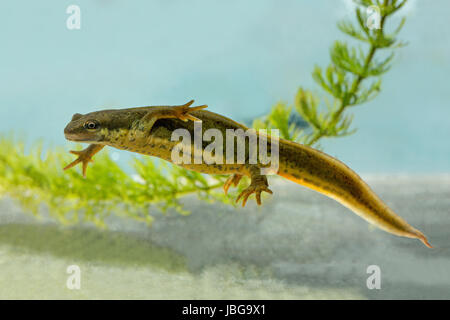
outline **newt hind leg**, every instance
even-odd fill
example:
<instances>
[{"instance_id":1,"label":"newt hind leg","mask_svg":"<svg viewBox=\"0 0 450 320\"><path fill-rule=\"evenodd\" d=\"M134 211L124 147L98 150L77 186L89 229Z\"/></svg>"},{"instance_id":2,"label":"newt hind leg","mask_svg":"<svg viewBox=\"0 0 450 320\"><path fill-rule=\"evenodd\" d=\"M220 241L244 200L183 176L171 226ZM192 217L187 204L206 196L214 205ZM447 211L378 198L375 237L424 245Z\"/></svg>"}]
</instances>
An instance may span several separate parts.
<instances>
[{"instance_id":1,"label":"newt hind leg","mask_svg":"<svg viewBox=\"0 0 450 320\"><path fill-rule=\"evenodd\" d=\"M239 183L243 176L240 174L233 174L226 180L223 186L224 193L227 194L229 189L231 186L232 185L235 187L237 187Z\"/></svg>"},{"instance_id":2,"label":"newt hind leg","mask_svg":"<svg viewBox=\"0 0 450 320\"><path fill-rule=\"evenodd\" d=\"M254 193L256 197L256 201L258 205L261 205L261 193L266 192L270 194L274 194L268 187L268 183L266 175L261 175L259 166L248 166L248 174L251 178L251 182L249 186L244 190L240 193L236 200L237 203L242 197L242 206L244 207L250 195ZM224 186L224 189L226 192L232 183L236 186L239 181L243 176L239 174L235 174L227 180Z\"/></svg>"}]
</instances>

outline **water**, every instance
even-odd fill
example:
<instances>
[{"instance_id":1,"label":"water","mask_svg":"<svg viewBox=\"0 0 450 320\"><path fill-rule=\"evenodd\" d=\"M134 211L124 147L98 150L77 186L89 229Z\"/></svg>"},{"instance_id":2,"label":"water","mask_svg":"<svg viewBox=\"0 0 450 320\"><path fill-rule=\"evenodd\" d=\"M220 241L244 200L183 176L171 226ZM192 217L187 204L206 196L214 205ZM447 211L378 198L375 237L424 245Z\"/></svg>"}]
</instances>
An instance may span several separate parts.
<instances>
[{"instance_id":1,"label":"water","mask_svg":"<svg viewBox=\"0 0 450 320\"><path fill-rule=\"evenodd\" d=\"M108 231L85 225L63 226L48 218L35 219L6 199L0 200L0 298L209 298L293 299L302 298L370 298L450 298L449 220L450 120L448 75L450 71L450 31L447 18L450 2L444 0L424 1L410 0L403 12L408 18L400 37L410 44L398 51L392 68L384 78L382 92L374 101L351 110L355 114L354 125L359 130L353 136L321 142L325 151L342 160L365 177L386 202L413 225L425 232L436 248L430 251L417 241L395 237L375 229L332 200L287 182L271 181L274 194L260 210L251 202L245 210L189 199L184 200L192 215L185 217L173 212L164 215L157 213L153 228L111 215ZM47 147L72 144L64 140L63 129L74 113L84 113L105 108L184 103L193 98L200 104L208 104L210 110L241 121L267 113L272 105L281 100L291 103L299 86L314 88L310 74L315 64L326 66L330 46L334 40L343 38L334 25L339 19L352 16L350 1L321 0L251 1L136 1L129 3L114 1L78 1L82 17L81 31L66 30L66 8L71 2L30 1L2 1L0 8L0 31L2 39L0 85L0 133L13 132L25 135L30 142L42 139ZM82 289L73 291L66 288L66 267L72 264L80 265L82 272ZM373 264L381 266L382 290L368 290L366 267ZM115 149L112 156L124 164L132 155Z\"/></svg>"},{"instance_id":2,"label":"water","mask_svg":"<svg viewBox=\"0 0 450 320\"><path fill-rule=\"evenodd\" d=\"M23 133L32 141L42 139L52 145L71 145L64 140L62 130L74 112L84 113L104 108L183 103L194 97L201 104L209 104L211 110L241 121L266 113L274 103L281 100L292 102L298 86L314 88L310 74L315 64L324 66L329 62L328 52L333 40L344 38L334 25L339 20L353 15L348 1L301 1L287 0L281 5L276 1L230 1L226 2L196 0L187 2L136 1L132 4L115 1L79 1L82 17L81 30L69 31L66 27L66 2L46 2L4 1L0 13L0 30L2 38L0 88L0 132L13 131ZM402 11L408 18L400 37L410 44L398 51L392 70L385 76L382 94L372 102L356 108L354 124L358 132L350 137L322 142L325 150L341 159L359 172L402 172L407 173L450 172L450 145L447 140L450 133L450 116L448 83L450 47L450 31L445 13L450 9L449 1L413 1Z\"/></svg>"}]
</instances>

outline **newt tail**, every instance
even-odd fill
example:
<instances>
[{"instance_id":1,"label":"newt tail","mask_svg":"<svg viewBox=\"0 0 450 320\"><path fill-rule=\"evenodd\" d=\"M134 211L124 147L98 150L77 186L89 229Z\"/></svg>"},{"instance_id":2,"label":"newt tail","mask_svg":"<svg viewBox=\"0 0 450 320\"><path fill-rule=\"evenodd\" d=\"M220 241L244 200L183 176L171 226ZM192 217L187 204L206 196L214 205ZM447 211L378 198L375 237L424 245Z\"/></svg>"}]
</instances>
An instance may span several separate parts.
<instances>
[{"instance_id":1,"label":"newt tail","mask_svg":"<svg viewBox=\"0 0 450 320\"><path fill-rule=\"evenodd\" d=\"M343 163L336 159L322 152L309 147L284 140L280 141L280 166L278 174L283 177L296 183L307 187L325 195L337 201L370 223L392 234L399 236L418 239L422 241L427 247L432 248L425 235L420 231L410 225L386 205L357 174Z\"/></svg>"}]
</instances>

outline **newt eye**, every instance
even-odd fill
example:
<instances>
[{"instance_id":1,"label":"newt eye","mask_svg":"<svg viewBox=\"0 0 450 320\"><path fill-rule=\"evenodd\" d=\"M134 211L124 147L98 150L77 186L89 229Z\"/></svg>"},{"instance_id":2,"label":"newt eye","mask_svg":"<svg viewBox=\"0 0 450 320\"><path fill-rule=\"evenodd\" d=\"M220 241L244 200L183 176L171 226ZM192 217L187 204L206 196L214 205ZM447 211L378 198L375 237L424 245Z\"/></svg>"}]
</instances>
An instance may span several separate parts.
<instances>
[{"instance_id":1,"label":"newt eye","mask_svg":"<svg viewBox=\"0 0 450 320\"><path fill-rule=\"evenodd\" d=\"M90 130L94 130L98 128L99 126L98 122L96 121L88 121L84 124L84 128Z\"/></svg>"}]
</instances>

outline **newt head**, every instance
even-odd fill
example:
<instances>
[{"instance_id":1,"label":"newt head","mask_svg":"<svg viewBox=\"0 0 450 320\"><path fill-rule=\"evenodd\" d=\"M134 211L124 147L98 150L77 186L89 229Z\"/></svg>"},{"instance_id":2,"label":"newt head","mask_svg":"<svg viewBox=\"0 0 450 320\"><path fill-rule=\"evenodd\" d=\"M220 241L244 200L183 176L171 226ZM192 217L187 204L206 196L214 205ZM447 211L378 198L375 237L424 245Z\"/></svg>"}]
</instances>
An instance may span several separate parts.
<instances>
[{"instance_id":1,"label":"newt head","mask_svg":"<svg viewBox=\"0 0 450 320\"><path fill-rule=\"evenodd\" d=\"M67 140L79 142L96 142L100 140L100 136L98 135L101 126L97 116L91 116L83 115L78 113L74 114L71 120L64 129L64 133Z\"/></svg>"},{"instance_id":2,"label":"newt head","mask_svg":"<svg viewBox=\"0 0 450 320\"><path fill-rule=\"evenodd\" d=\"M131 121L135 114L131 112L124 112L121 110L106 110L89 113L84 115L78 113L73 115L71 120L64 129L65 138L71 141L98 144L107 142L111 132L123 129L129 130Z\"/></svg>"}]
</instances>

